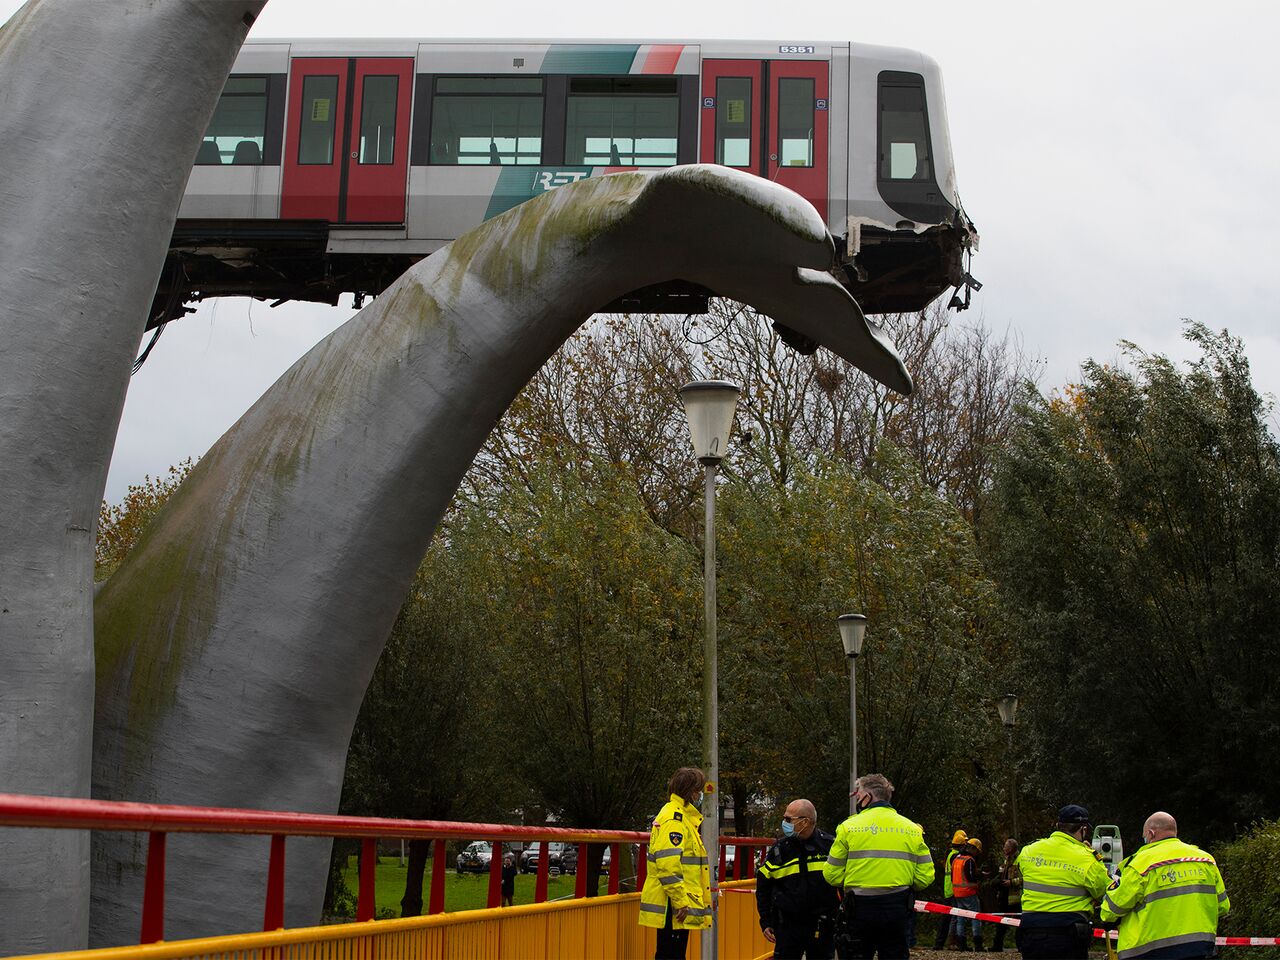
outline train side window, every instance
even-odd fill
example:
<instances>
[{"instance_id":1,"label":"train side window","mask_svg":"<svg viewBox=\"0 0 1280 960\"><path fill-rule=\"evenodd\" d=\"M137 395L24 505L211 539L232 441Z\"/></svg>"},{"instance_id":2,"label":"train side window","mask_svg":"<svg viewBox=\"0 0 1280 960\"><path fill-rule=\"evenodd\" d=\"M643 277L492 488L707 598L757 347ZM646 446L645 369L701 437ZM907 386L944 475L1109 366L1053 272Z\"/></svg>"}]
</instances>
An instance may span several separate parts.
<instances>
[{"instance_id":1,"label":"train side window","mask_svg":"<svg viewBox=\"0 0 1280 960\"><path fill-rule=\"evenodd\" d=\"M677 80L673 77L589 77L570 79L566 119L566 163L574 165L609 166L673 166L678 161L679 99Z\"/></svg>"},{"instance_id":2,"label":"train side window","mask_svg":"<svg viewBox=\"0 0 1280 960\"><path fill-rule=\"evenodd\" d=\"M364 79L361 100L360 141L358 162L362 164L390 164L394 163L396 114L398 91L398 76L367 75Z\"/></svg>"},{"instance_id":3,"label":"train side window","mask_svg":"<svg viewBox=\"0 0 1280 960\"><path fill-rule=\"evenodd\" d=\"M196 165L257 165L262 163L267 121L268 81L266 76L233 76L228 79L200 146L196 160Z\"/></svg>"},{"instance_id":4,"label":"train side window","mask_svg":"<svg viewBox=\"0 0 1280 960\"><path fill-rule=\"evenodd\" d=\"M459 165L528 165L541 163L544 102L543 79L528 77L441 77L436 79L431 115L430 160L432 164Z\"/></svg>"},{"instance_id":5,"label":"train side window","mask_svg":"<svg viewBox=\"0 0 1280 960\"><path fill-rule=\"evenodd\" d=\"M794 167L812 167L814 162L815 96L815 80L810 77L779 77L778 129L780 165Z\"/></svg>"},{"instance_id":6,"label":"train side window","mask_svg":"<svg viewBox=\"0 0 1280 960\"><path fill-rule=\"evenodd\" d=\"M880 87L880 180L932 181L923 85L887 83Z\"/></svg>"},{"instance_id":7,"label":"train side window","mask_svg":"<svg viewBox=\"0 0 1280 960\"><path fill-rule=\"evenodd\" d=\"M309 75L304 77L303 83L298 164L303 165L326 165L332 163L334 158L334 137L336 121L338 76Z\"/></svg>"},{"instance_id":8,"label":"train side window","mask_svg":"<svg viewBox=\"0 0 1280 960\"><path fill-rule=\"evenodd\" d=\"M747 168L751 163L752 111L752 79L748 77L718 77L716 81L716 139L715 154L717 163L728 166Z\"/></svg>"}]
</instances>

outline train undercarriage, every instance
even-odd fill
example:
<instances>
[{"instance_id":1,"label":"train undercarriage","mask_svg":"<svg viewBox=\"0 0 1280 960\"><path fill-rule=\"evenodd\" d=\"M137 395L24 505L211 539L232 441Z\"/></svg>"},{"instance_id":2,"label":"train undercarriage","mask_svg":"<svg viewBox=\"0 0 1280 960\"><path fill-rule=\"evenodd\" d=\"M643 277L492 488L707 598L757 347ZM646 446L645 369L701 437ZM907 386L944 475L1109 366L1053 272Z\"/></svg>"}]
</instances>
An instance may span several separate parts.
<instances>
[{"instance_id":1,"label":"train undercarriage","mask_svg":"<svg viewBox=\"0 0 1280 960\"><path fill-rule=\"evenodd\" d=\"M215 297L248 296L278 305L289 300L337 304L341 294L352 294L357 307L386 288L426 253L331 252L329 224L323 221L182 221L177 223L146 327L151 330L194 311L192 304ZM836 238L842 254L837 275L868 315L920 310L950 288L972 283L963 266L970 235L952 226L933 227L920 233L863 226L851 256L846 238ZM601 312L704 314L714 291L678 279L630 293L603 308Z\"/></svg>"}]
</instances>

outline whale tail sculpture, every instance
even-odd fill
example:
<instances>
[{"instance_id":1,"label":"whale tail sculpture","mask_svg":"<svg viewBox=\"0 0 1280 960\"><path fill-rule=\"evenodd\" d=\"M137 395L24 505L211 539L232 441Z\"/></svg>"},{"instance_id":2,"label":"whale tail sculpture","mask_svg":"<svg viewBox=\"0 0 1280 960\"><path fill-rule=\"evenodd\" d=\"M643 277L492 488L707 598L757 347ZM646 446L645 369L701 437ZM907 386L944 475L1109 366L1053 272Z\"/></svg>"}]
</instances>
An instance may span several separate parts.
<instances>
[{"instance_id":1,"label":"whale tail sculpture","mask_svg":"<svg viewBox=\"0 0 1280 960\"><path fill-rule=\"evenodd\" d=\"M912 384L892 346L831 274L835 247L815 209L783 187L722 167L700 165L592 178L548 192L476 228L412 268L371 305L296 362L203 458L96 600L98 673L93 794L110 799L333 812L337 808L348 741L369 679L431 534L474 456L515 395L571 333L603 305L641 286L679 278L741 300L905 393ZM169 935L176 938L252 928L262 918L253 898L241 895L265 883L265 840L185 837L171 841L167 909ZM94 838L92 939L96 944L126 943L136 928L144 855L132 839L106 834ZM292 926L319 920L328 843L289 847L286 920Z\"/></svg>"}]
</instances>

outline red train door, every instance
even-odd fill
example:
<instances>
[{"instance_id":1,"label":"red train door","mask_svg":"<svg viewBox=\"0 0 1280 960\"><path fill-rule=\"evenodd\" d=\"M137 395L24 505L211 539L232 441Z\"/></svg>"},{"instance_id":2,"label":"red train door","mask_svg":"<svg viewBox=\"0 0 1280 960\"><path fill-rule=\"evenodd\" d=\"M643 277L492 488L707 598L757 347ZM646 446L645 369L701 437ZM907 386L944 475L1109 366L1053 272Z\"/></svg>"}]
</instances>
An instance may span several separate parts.
<instances>
[{"instance_id":1,"label":"red train door","mask_svg":"<svg viewBox=\"0 0 1280 960\"><path fill-rule=\"evenodd\" d=\"M700 160L728 165L781 183L808 199L825 219L828 215L829 137L829 78L827 61L773 60L708 60L703 63Z\"/></svg>"},{"instance_id":2,"label":"red train door","mask_svg":"<svg viewBox=\"0 0 1280 960\"><path fill-rule=\"evenodd\" d=\"M811 202L825 221L828 217L829 111L828 62L788 60L769 62L768 120L767 137L768 157L767 176L797 192Z\"/></svg>"},{"instance_id":3,"label":"red train door","mask_svg":"<svg viewBox=\"0 0 1280 960\"><path fill-rule=\"evenodd\" d=\"M761 86L763 67L762 61L740 60L706 60L703 64L700 155L702 162L721 164L759 174L762 170L762 99Z\"/></svg>"},{"instance_id":4,"label":"red train door","mask_svg":"<svg viewBox=\"0 0 1280 960\"><path fill-rule=\"evenodd\" d=\"M282 219L321 219L336 223L403 223L405 215L408 162L408 144L413 58L299 58L292 61L280 215Z\"/></svg>"}]
</instances>

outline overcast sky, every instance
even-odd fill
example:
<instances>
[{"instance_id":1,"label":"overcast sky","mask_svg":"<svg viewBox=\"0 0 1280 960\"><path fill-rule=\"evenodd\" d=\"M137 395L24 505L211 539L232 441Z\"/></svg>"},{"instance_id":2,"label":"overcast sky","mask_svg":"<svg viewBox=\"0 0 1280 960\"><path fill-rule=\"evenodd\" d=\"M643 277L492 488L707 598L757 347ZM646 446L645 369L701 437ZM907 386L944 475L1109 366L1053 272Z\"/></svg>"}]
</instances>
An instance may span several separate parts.
<instances>
[{"instance_id":1,"label":"overcast sky","mask_svg":"<svg viewBox=\"0 0 1280 960\"><path fill-rule=\"evenodd\" d=\"M648 0L638 4L483 2L270 0L250 37L364 36L655 39L759 39L774 42L852 41L918 48L942 65L961 195L983 238L972 272L984 284L968 317L1016 334L1027 351L1044 359L1042 387L1076 378L1083 358L1115 359L1120 338L1182 358L1181 317L1228 329L1244 339L1259 389L1280 394L1280 341L1274 297L1265 287L1275 273L1280 198L1275 176L1280 149L1280 89L1273 67L1280 7L1262 1L1177 4L1117 0L1056 5L1021 2L764 3L757 0ZM186 456L200 456L293 360L352 313L350 309L291 304L272 310L262 303L230 299L203 305L197 314L170 326L131 387L106 495L114 501L145 473L156 474ZM16 0L0 0L0 18L21 6Z\"/></svg>"}]
</instances>

